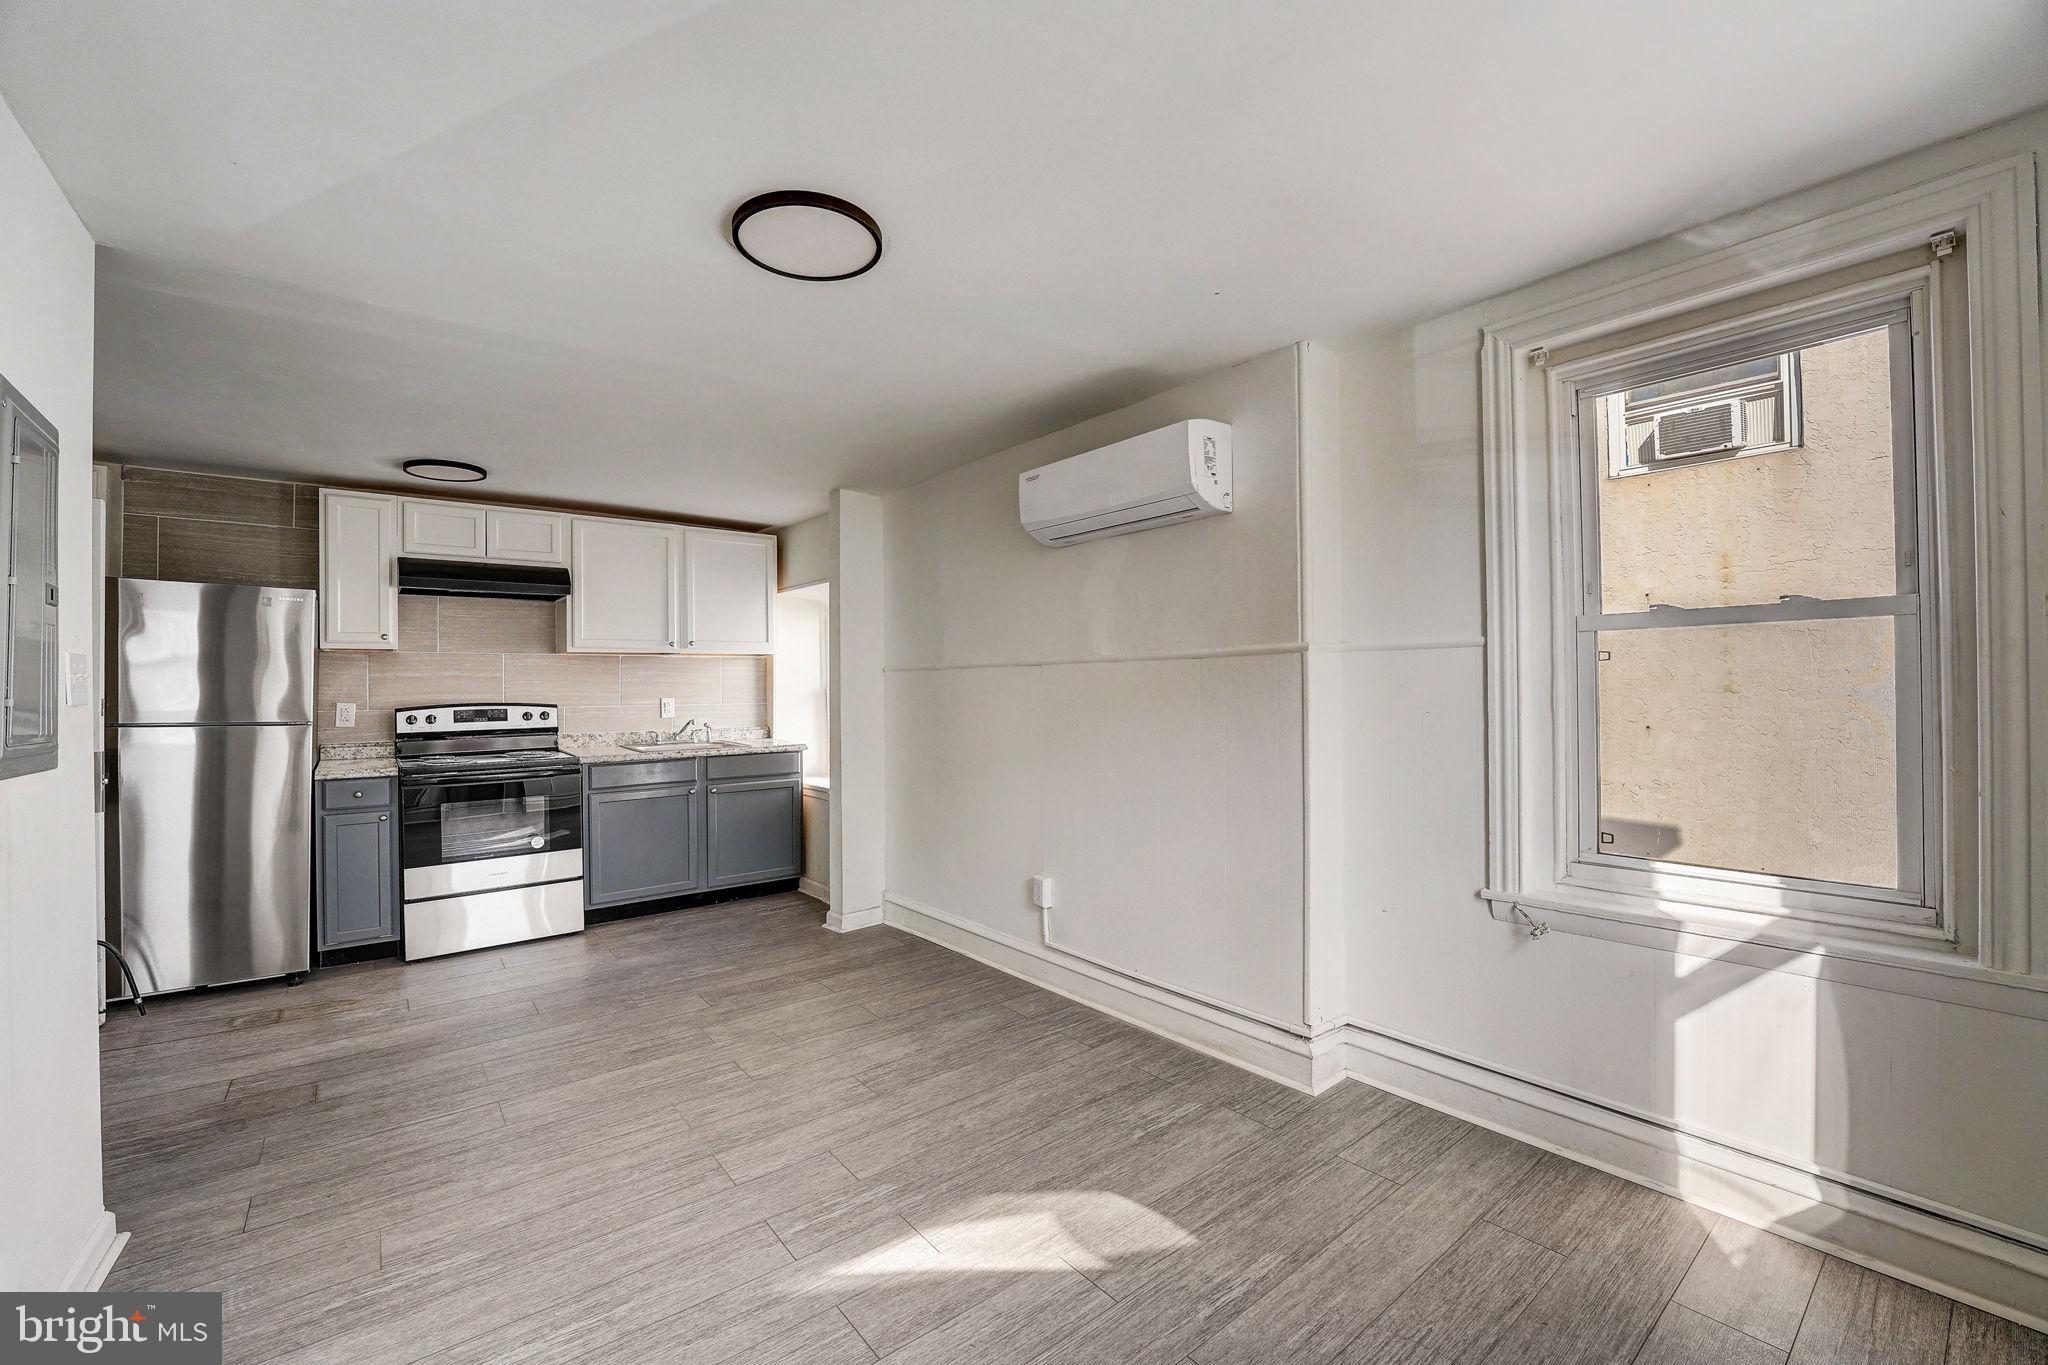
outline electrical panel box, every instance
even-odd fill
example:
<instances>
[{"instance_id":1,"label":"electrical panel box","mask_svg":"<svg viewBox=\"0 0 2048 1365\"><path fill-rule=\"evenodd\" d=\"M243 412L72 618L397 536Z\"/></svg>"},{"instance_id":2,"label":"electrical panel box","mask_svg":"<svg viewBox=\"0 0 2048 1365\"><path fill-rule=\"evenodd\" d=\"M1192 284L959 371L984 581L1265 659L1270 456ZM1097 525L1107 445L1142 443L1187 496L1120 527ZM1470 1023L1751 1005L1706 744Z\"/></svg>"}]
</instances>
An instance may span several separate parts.
<instances>
[{"instance_id":1,"label":"electrical panel box","mask_svg":"<svg viewBox=\"0 0 2048 1365\"><path fill-rule=\"evenodd\" d=\"M0 545L7 567L4 634L4 712L0 712L0 779L56 768L61 704L58 579L58 449L56 429L16 390L0 377L0 451L6 462L0 469Z\"/></svg>"}]
</instances>

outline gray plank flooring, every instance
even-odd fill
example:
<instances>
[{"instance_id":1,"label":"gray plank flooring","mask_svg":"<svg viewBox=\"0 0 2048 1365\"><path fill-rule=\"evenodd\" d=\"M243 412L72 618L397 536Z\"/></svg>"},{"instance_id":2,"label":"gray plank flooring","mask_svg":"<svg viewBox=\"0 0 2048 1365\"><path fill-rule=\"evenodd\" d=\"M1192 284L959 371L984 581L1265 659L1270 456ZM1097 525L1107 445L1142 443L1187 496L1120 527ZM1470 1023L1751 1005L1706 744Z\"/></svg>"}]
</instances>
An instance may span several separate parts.
<instances>
[{"instance_id":1,"label":"gray plank flooring","mask_svg":"<svg viewBox=\"0 0 2048 1365\"><path fill-rule=\"evenodd\" d=\"M109 1288L224 1292L227 1359L312 1365L506 1365L631 1360L816 1365L1160 1361L1160 1365L1608 1362L1665 1365L1881 1361L2048 1365L2048 1339L2004 1321L1353 1082L1312 1100L888 928L830 935L814 901L783 895L605 925L579 936L417 964L373 963L320 973L304 986L226 990L157 1002L146 1019L117 1008L102 1044L107 1199L132 1237Z\"/></svg>"}]
</instances>

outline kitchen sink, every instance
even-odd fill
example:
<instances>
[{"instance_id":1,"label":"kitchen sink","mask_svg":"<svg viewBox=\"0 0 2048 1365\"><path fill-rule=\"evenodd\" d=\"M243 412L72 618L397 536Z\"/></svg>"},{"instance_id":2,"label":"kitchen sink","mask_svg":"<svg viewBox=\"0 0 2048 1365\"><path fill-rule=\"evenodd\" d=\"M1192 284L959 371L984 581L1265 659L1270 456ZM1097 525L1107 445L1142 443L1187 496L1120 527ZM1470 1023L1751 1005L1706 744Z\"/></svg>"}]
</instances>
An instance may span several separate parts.
<instances>
[{"instance_id":1,"label":"kitchen sink","mask_svg":"<svg viewBox=\"0 0 2048 1365\"><path fill-rule=\"evenodd\" d=\"M753 752L751 746L726 742L703 741L699 742L668 742L649 744L627 744L619 746L634 752L663 757L693 757L709 755Z\"/></svg>"}]
</instances>

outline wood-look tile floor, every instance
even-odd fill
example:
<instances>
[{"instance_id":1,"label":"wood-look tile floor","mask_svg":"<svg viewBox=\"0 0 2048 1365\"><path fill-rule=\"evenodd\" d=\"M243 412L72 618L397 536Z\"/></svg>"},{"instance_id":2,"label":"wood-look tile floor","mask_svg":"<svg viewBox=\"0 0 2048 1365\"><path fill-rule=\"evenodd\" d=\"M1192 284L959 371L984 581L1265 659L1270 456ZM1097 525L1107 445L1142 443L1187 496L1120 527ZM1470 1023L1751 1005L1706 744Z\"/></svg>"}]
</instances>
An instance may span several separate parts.
<instances>
[{"instance_id":1,"label":"wood-look tile floor","mask_svg":"<svg viewBox=\"0 0 2048 1365\"><path fill-rule=\"evenodd\" d=\"M1312 1101L886 927L833 936L812 901L785 895L616 923L573 937L413 965L379 962L322 973L300 988L258 987L161 1001L145 1019L117 1009L102 1043L108 1201L132 1236L110 1288L224 1291L228 1359L357 1365L610 1361L769 1362L1456 1362L2048 1362L2048 1338L1353 1082Z\"/></svg>"}]
</instances>

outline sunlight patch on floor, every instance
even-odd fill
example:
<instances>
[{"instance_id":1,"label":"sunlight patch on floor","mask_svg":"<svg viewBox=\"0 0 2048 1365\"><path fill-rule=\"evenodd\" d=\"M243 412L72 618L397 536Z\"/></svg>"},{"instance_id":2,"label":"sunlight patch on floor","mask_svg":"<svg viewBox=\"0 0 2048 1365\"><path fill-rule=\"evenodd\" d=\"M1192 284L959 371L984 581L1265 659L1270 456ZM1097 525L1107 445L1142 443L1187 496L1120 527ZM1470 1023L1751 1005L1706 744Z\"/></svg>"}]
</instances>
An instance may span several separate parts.
<instances>
[{"instance_id":1,"label":"sunlight patch on floor","mask_svg":"<svg viewBox=\"0 0 2048 1365\"><path fill-rule=\"evenodd\" d=\"M842 1263L831 1272L836 1277L876 1277L1063 1269L1100 1270L1124 1260L1193 1245L1197 1239L1173 1222L1127 1197L1104 1191L1053 1191L994 1195L947 1211L924 1235L907 1236Z\"/></svg>"}]
</instances>

